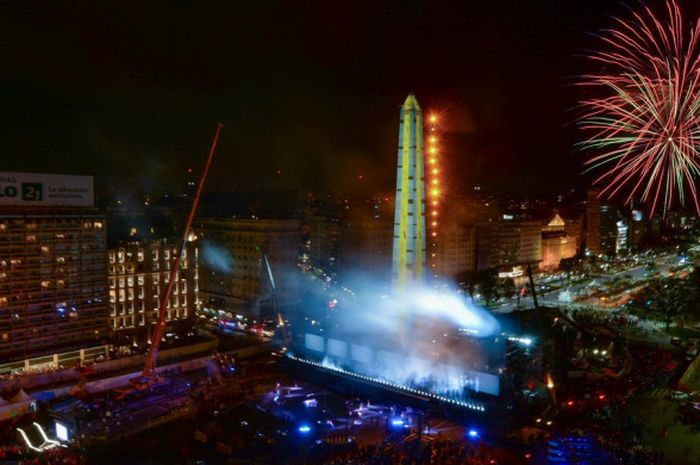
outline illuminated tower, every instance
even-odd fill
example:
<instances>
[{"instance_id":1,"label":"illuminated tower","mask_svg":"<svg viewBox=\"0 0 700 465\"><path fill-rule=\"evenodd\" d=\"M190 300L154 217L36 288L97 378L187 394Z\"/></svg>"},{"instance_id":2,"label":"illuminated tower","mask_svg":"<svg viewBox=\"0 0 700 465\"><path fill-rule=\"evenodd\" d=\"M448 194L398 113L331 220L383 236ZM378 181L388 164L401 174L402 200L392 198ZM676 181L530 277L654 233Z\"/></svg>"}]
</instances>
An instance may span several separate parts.
<instances>
[{"instance_id":1,"label":"illuminated tower","mask_svg":"<svg viewBox=\"0 0 700 465\"><path fill-rule=\"evenodd\" d=\"M423 122L421 109L414 95L410 94L400 109L400 117L394 227L392 273L393 279L398 288L405 288L410 282L423 281L426 255L425 218L424 164L423 155Z\"/></svg>"},{"instance_id":2,"label":"illuminated tower","mask_svg":"<svg viewBox=\"0 0 700 465\"><path fill-rule=\"evenodd\" d=\"M438 216L440 203L439 200L441 194L439 166L440 160L440 151L438 146L440 133L439 119L437 114L433 113L428 116L426 123L426 128L428 133L427 140L427 165L426 170L429 187L429 201L426 209L428 217L428 242L429 268L434 278L438 278L437 272L438 252Z\"/></svg>"}]
</instances>

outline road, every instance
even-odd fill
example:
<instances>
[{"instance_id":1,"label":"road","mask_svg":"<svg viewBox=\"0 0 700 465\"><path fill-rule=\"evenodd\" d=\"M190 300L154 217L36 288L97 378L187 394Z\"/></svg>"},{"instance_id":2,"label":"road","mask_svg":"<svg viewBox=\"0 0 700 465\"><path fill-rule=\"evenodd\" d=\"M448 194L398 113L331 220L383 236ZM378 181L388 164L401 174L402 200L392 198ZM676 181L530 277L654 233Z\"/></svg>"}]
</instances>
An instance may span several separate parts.
<instances>
[{"instance_id":1,"label":"road","mask_svg":"<svg viewBox=\"0 0 700 465\"><path fill-rule=\"evenodd\" d=\"M606 304L597 296L591 296L585 299L585 296L599 289L605 292L612 283L625 279L629 280L632 284L627 291L629 292L639 287L644 286L647 281L655 277L668 277L672 267L679 265L678 256L674 253L657 256L652 260L658 274L649 275L646 264L651 260L641 257L637 264L624 267L610 274L593 274L584 279L567 284L564 279L546 283L546 290L541 290L544 286L542 277L535 280L538 285L538 300L540 304L559 305L566 304L581 305L587 307L596 307L607 309L616 308L618 305ZM491 310L497 313L509 313L518 307L517 295ZM528 294L520 303L521 307L530 307L532 303L531 294L528 288ZM572 303L562 299L562 293L567 291L571 297Z\"/></svg>"}]
</instances>

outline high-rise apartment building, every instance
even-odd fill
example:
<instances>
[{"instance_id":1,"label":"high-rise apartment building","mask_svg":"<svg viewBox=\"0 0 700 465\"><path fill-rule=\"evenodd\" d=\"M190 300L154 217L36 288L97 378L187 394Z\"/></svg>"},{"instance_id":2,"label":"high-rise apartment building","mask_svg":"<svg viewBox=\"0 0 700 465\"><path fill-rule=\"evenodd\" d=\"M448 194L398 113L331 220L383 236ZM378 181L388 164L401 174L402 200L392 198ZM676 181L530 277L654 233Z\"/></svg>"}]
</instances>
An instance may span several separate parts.
<instances>
[{"instance_id":1,"label":"high-rise apartment building","mask_svg":"<svg viewBox=\"0 0 700 465\"><path fill-rule=\"evenodd\" d=\"M308 227L309 231L309 257L312 263L325 269L334 270L337 264L339 257L339 253L341 229L341 222L338 217L331 215L313 215L310 219Z\"/></svg>"},{"instance_id":2,"label":"high-rise apartment building","mask_svg":"<svg viewBox=\"0 0 700 465\"><path fill-rule=\"evenodd\" d=\"M589 254L596 256L602 253L602 249L600 233L601 219L601 199L599 198L600 190L596 189L589 189L587 193L586 212L586 249Z\"/></svg>"},{"instance_id":3,"label":"high-rise apartment building","mask_svg":"<svg viewBox=\"0 0 700 465\"><path fill-rule=\"evenodd\" d=\"M95 346L104 341L108 335L106 250L105 219L93 209L92 177L47 175L20 173L0 173L0 187L7 195L0 200L0 360L4 361L25 359L32 356L53 354Z\"/></svg>"}]
</instances>

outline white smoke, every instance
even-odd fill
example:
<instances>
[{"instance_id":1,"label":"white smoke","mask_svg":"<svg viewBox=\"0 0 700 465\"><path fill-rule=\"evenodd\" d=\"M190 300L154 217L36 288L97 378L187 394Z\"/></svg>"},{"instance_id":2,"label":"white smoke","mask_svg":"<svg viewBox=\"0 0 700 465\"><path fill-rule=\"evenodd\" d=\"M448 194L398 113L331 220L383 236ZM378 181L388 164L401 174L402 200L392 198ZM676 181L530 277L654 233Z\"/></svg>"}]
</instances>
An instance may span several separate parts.
<instances>
[{"instance_id":1,"label":"white smoke","mask_svg":"<svg viewBox=\"0 0 700 465\"><path fill-rule=\"evenodd\" d=\"M327 354L322 362L330 367L343 367L348 370L406 386L425 388L449 397L460 398L467 388L477 392L483 387L476 371L494 373L499 355L490 351L488 343L498 337L501 331L499 322L487 311L475 304L465 295L450 289L437 290L426 285L411 285L401 292L388 284L377 283L357 273L353 278L323 291L327 301L338 301L337 305L317 313L309 308L304 316L306 322L314 321L314 325L303 329L333 340L336 348L341 340L347 342L347 354L338 356ZM362 360L369 349L372 362Z\"/></svg>"}]
</instances>

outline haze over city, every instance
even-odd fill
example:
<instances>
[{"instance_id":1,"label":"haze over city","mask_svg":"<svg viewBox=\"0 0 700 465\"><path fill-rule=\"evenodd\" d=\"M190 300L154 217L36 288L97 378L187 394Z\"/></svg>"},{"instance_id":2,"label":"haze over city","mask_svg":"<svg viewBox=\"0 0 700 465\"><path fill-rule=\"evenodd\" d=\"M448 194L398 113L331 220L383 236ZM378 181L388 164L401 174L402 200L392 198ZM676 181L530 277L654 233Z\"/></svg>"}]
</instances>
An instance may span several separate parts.
<instances>
[{"instance_id":1,"label":"haze over city","mask_svg":"<svg viewBox=\"0 0 700 465\"><path fill-rule=\"evenodd\" d=\"M178 464L465 465L688 465L700 463L700 227L697 185L700 169L700 6L687 0L647 0L626 4L601 0L466 2L189 2L123 3L66 1L0 4L0 94L2 101L0 188L0 465Z\"/></svg>"}]
</instances>

